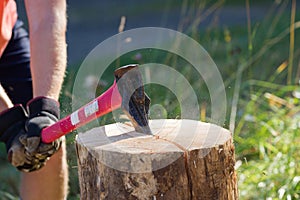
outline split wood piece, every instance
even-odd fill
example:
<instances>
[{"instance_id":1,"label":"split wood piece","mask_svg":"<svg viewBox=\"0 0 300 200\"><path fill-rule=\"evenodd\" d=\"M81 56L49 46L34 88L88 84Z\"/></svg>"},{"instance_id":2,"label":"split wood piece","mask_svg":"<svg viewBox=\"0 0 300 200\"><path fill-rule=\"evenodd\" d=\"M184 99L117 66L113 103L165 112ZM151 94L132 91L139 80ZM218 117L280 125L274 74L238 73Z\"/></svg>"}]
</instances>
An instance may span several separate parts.
<instances>
[{"instance_id":1,"label":"split wood piece","mask_svg":"<svg viewBox=\"0 0 300 200\"><path fill-rule=\"evenodd\" d=\"M79 175L81 199L116 199L120 200L137 199L143 200L154 199L176 200L203 199L216 199L221 200L238 199L237 180L234 168L235 163L234 148L231 135L229 131L213 124L190 120L173 120L150 120L150 127L154 135L143 135L134 131L133 127L128 124L122 124L118 123L92 129L84 133L77 134L76 145L78 160Z\"/></svg>"}]
</instances>

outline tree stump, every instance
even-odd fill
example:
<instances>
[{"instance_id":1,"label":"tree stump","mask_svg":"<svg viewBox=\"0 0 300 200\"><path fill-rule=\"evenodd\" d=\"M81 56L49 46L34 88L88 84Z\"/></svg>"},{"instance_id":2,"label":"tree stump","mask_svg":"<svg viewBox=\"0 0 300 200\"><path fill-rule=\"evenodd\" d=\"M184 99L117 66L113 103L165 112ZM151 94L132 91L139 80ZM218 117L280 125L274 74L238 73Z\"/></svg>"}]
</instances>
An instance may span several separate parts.
<instances>
[{"instance_id":1,"label":"tree stump","mask_svg":"<svg viewBox=\"0 0 300 200\"><path fill-rule=\"evenodd\" d=\"M237 180L234 168L235 163L234 148L231 135L229 131L213 124L190 120L166 120L150 120L150 126L154 135L145 135L135 132L133 128L129 123L122 124L118 123L92 129L84 133L77 134L76 145L78 160L79 175L81 199L102 199L131 200L129 199L152 200L160 199L171 200L200 199L209 200L238 199Z\"/></svg>"}]
</instances>

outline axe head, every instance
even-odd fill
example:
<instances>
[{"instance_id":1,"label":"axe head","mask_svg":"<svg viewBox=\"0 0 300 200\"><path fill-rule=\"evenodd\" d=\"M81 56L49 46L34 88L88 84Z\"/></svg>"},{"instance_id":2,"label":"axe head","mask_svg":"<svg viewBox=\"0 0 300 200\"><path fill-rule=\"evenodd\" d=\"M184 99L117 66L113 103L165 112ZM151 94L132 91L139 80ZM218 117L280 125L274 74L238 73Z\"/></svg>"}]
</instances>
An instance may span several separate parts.
<instances>
[{"instance_id":1,"label":"axe head","mask_svg":"<svg viewBox=\"0 0 300 200\"><path fill-rule=\"evenodd\" d=\"M131 121L136 131L147 134L152 134L148 122L148 115L150 103L150 99L145 93L141 74L138 68L138 64L130 64L132 65L127 65L117 69L114 73L116 80L119 92L122 98L122 104L121 106L123 111L128 117Z\"/></svg>"}]
</instances>

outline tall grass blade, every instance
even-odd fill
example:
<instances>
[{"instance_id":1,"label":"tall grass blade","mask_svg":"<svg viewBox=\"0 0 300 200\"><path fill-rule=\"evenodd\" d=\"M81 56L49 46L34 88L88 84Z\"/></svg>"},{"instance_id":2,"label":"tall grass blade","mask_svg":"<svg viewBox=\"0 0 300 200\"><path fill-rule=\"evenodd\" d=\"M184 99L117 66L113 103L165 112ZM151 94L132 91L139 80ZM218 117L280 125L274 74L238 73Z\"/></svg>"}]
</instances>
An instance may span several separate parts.
<instances>
[{"instance_id":1,"label":"tall grass blade","mask_svg":"<svg viewBox=\"0 0 300 200\"><path fill-rule=\"evenodd\" d=\"M293 66L294 52L295 34L295 23L296 5L296 0L292 0L291 16L290 27L290 41L289 58L289 64L288 71L287 84L292 84L292 78Z\"/></svg>"}]
</instances>

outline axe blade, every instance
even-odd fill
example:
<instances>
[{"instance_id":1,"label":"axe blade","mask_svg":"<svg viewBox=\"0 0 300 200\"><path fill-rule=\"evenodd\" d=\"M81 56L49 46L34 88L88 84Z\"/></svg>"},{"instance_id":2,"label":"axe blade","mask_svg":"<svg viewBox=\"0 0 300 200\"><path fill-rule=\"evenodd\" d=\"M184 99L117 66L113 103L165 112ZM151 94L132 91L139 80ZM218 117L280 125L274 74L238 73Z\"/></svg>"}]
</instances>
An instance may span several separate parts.
<instances>
[{"instance_id":1,"label":"axe blade","mask_svg":"<svg viewBox=\"0 0 300 200\"><path fill-rule=\"evenodd\" d=\"M122 104L121 106L123 111L131 121L136 131L146 134L152 134L149 126L148 119L148 115L150 103L150 99L145 93L141 74L138 68L138 64L131 64L117 69L114 73L119 91L122 97Z\"/></svg>"}]
</instances>

